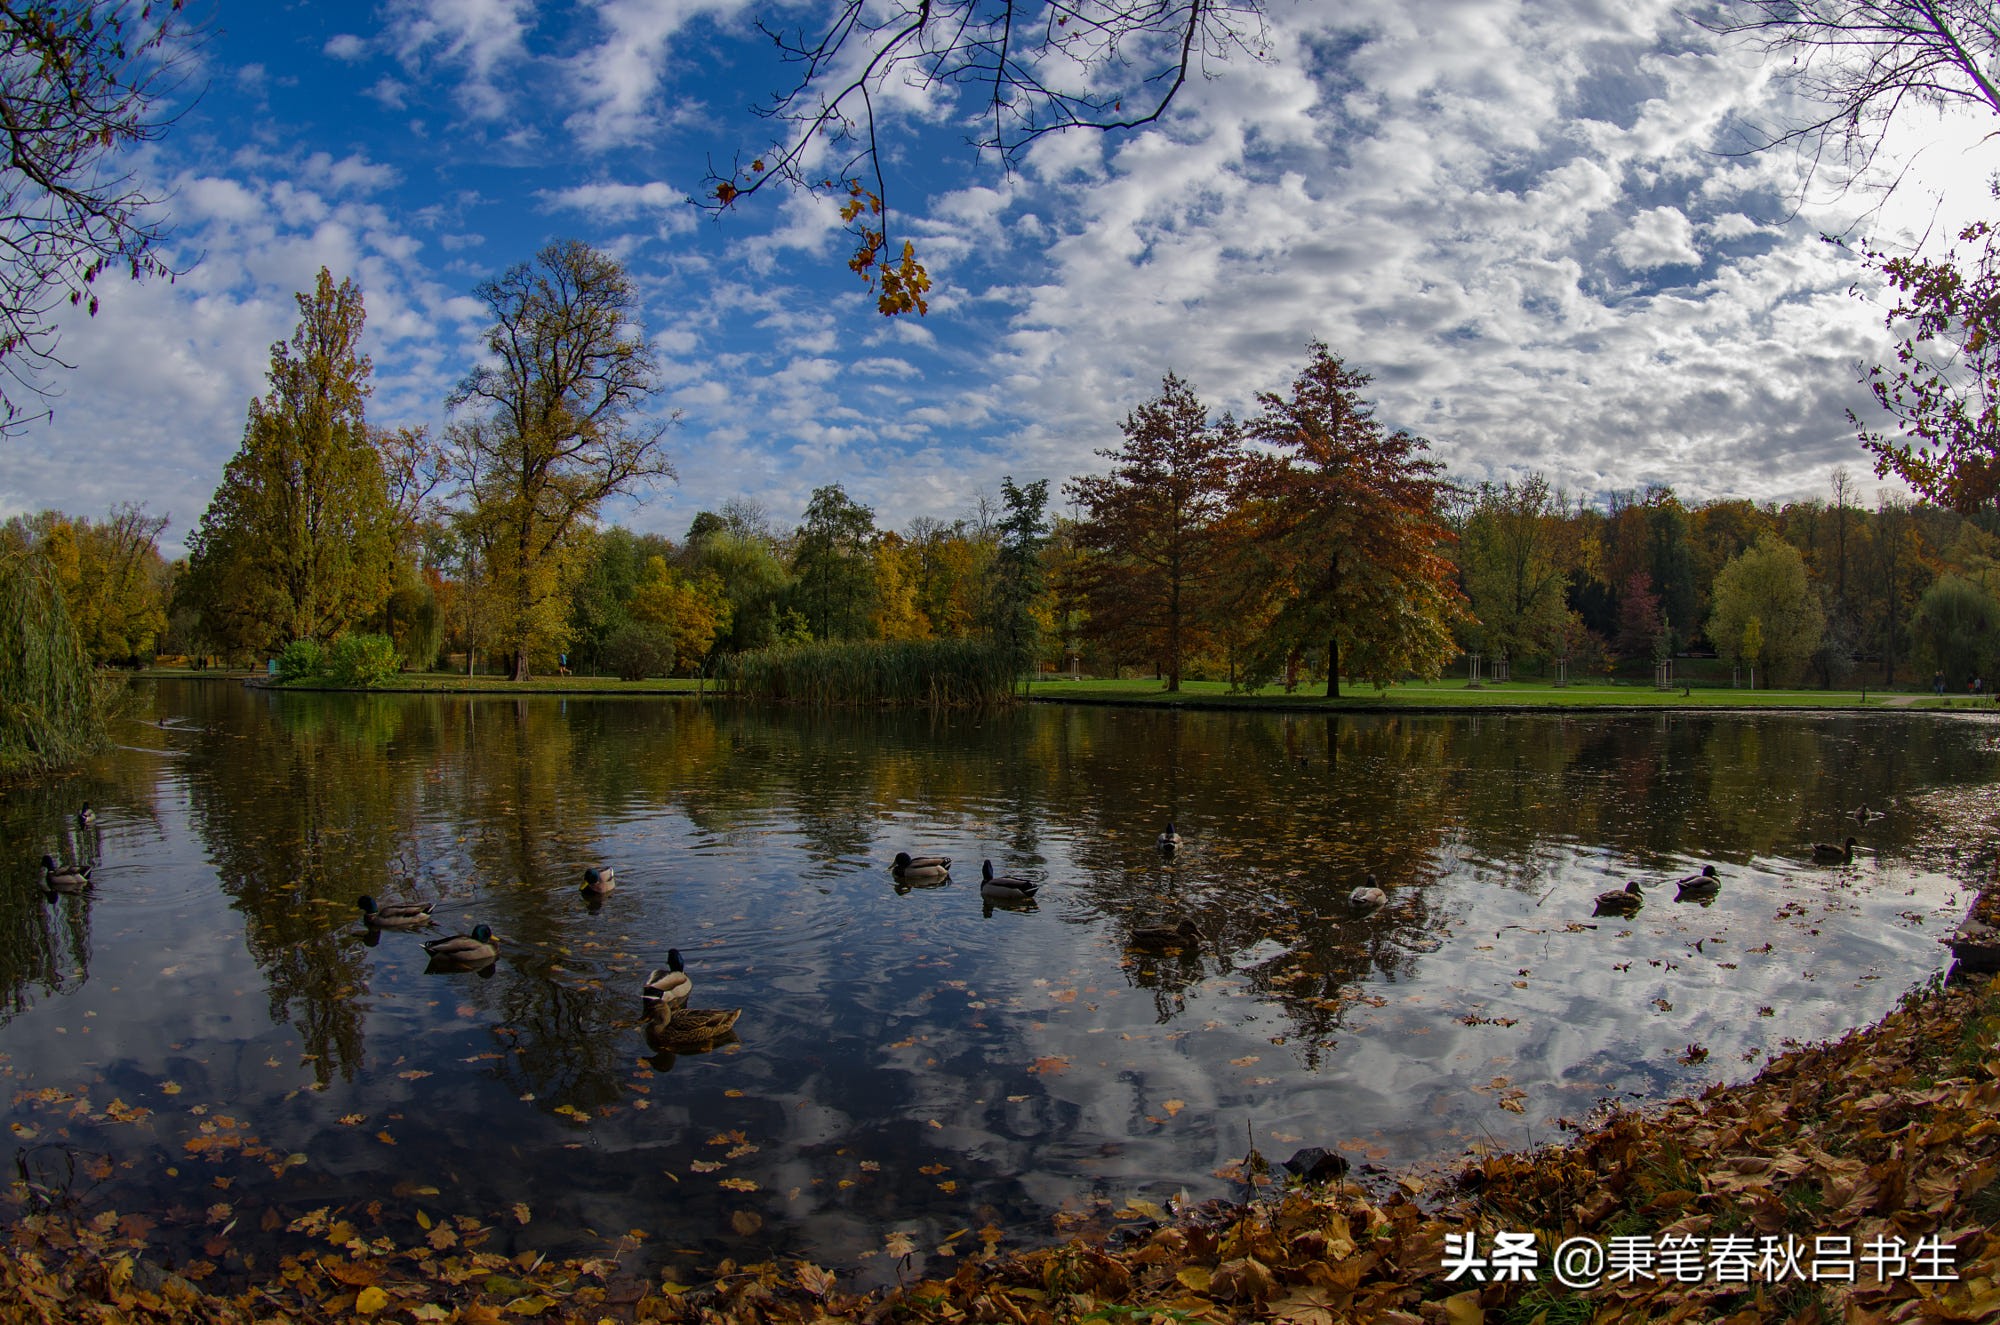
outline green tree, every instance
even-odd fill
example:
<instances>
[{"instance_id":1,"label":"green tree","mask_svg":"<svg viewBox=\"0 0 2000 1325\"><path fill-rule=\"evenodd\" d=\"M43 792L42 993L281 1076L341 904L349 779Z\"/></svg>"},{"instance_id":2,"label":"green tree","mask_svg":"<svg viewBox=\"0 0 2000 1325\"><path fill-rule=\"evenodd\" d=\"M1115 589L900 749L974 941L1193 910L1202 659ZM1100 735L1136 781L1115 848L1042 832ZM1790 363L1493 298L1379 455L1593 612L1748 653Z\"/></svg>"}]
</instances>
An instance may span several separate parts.
<instances>
[{"instance_id":1,"label":"green tree","mask_svg":"<svg viewBox=\"0 0 2000 1325\"><path fill-rule=\"evenodd\" d=\"M9 521L9 531L16 543L37 548L55 575L84 648L94 662L123 661L138 662L150 658L167 625L168 574L156 542L167 522L166 517L148 517L141 506L126 504L115 509L107 520L94 521L51 511Z\"/></svg>"},{"instance_id":2,"label":"green tree","mask_svg":"<svg viewBox=\"0 0 2000 1325\"><path fill-rule=\"evenodd\" d=\"M1945 574L1932 583L1922 597L1910 626L1921 662L1944 672L1949 685L1961 688L1972 676L1982 676L1992 683L1990 673L1996 657L2000 657L2000 605L1985 587L1958 574Z\"/></svg>"},{"instance_id":3,"label":"green tree","mask_svg":"<svg viewBox=\"0 0 2000 1325\"><path fill-rule=\"evenodd\" d=\"M866 634L874 603L874 566L871 549L876 532L872 510L851 500L841 486L833 483L814 490L797 537L792 567L796 582L796 603L817 640L855 639Z\"/></svg>"},{"instance_id":4,"label":"green tree","mask_svg":"<svg viewBox=\"0 0 2000 1325\"><path fill-rule=\"evenodd\" d=\"M0 667L0 775L63 767L81 759L103 743L103 714L86 655L52 571L39 553L11 536L0 534L0 656L7 664Z\"/></svg>"},{"instance_id":5,"label":"green tree","mask_svg":"<svg viewBox=\"0 0 2000 1325\"><path fill-rule=\"evenodd\" d=\"M534 657L552 653L566 642L570 619L562 594L580 562L570 545L608 498L674 475L663 446L669 420L646 419L640 411L656 390L657 363L638 322L638 296L618 262L578 241L559 241L477 289L493 318L485 338L491 361L469 372L450 399L453 408L473 404L478 414L453 429L456 470L501 617L494 625L511 649L513 679L526 680Z\"/></svg>"},{"instance_id":6,"label":"green tree","mask_svg":"<svg viewBox=\"0 0 2000 1325\"><path fill-rule=\"evenodd\" d=\"M1566 601L1570 578L1591 568L1591 551L1562 494L1551 489L1544 475L1531 474L1519 483L1482 484L1459 538L1458 555L1467 594L1479 623L1475 633L1485 650L1523 660L1560 652L1568 636L1571 614Z\"/></svg>"},{"instance_id":7,"label":"green tree","mask_svg":"<svg viewBox=\"0 0 2000 1325\"><path fill-rule=\"evenodd\" d=\"M668 564L664 557L655 556L649 559L646 575L634 593L630 611L632 620L661 628L673 641L672 665L685 672L703 667L717 638L728 630L732 613L720 577L702 570L690 578Z\"/></svg>"},{"instance_id":8,"label":"green tree","mask_svg":"<svg viewBox=\"0 0 2000 1325\"><path fill-rule=\"evenodd\" d=\"M251 403L243 439L190 542L190 568L182 589L223 637L238 647L265 650L295 639L327 640L378 612L391 590L400 524L390 505L383 465L363 416L372 363L358 350L365 317L361 292L350 278L337 285L322 267L313 295L296 295L302 319L290 340L272 345L269 394Z\"/></svg>"},{"instance_id":9,"label":"green tree","mask_svg":"<svg viewBox=\"0 0 2000 1325\"><path fill-rule=\"evenodd\" d=\"M1001 483L1004 514L998 525L999 543L993 562L988 602L988 630L1005 651L1015 674L1032 666L1039 645L1040 625L1037 610L1045 590L1042 551L1048 529L1044 517L1049 482L1044 478L1018 488L1009 475Z\"/></svg>"},{"instance_id":10,"label":"green tree","mask_svg":"<svg viewBox=\"0 0 2000 1325\"><path fill-rule=\"evenodd\" d=\"M731 653L772 647L788 636L784 605L793 580L765 537L735 533L726 525L704 537L693 548L693 563L699 570L716 577L731 608L730 618L715 646L718 652Z\"/></svg>"},{"instance_id":11,"label":"green tree","mask_svg":"<svg viewBox=\"0 0 2000 1325\"><path fill-rule=\"evenodd\" d=\"M1200 646L1221 604L1216 590L1225 560L1220 544L1241 458L1239 429L1228 415L1214 421L1190 385L1169 372L1159 394L1128 414L1122 426L1124 445L1097 453L1113 462L1110 474L1077 478L1066 486L1083 511L1074 533L1082 547L1098 555L1084 562L1086 596L1092 620L1102 629L1114 624L1164 657L1167 691L1179 691L1185 654Z\"/></svg>"},{"instance_id":12,"label":"green tree","mask_svg":"<svg viewBox=\"0 0 2000 1325\"><path fill-rule=\"evenodd\" d=\"M1763 666L1769 683L1792 679L1819 646L1826 621L1819 597L1809 580L1803 558L1797 549L1767 532L1752 546L1730 561L1716 580L1708 629L1710 639L1731 661ZM1756 628L1755 645L1745 643L1753 622Z\"/></svg>"},{"instance_id":13,"label":"green tree","mask_svg":"<svg viewBox=\"0 0 2000 1325\"><path fill-rule=\"evenodd\" d=\"M1439 463L1424 456L1429 443L1409 433L1384 429L1359 393L1371 377L1345 367L1322 342L1314 341L1311 360L1286 395L1259 393L1262 412L1247 424L1248 435L1272 448L1248 464L1243 489L1281 601L1264 640L1265 650L1294 655L1325 645L1328 697L1338 696L1342 670L1382 685L1408 672L1435 677L1457 650L1451 628L1465 613L1453 566L1441 550L1451 537L1439 514L1446 486Z\"/></svg>"}]
</instances>

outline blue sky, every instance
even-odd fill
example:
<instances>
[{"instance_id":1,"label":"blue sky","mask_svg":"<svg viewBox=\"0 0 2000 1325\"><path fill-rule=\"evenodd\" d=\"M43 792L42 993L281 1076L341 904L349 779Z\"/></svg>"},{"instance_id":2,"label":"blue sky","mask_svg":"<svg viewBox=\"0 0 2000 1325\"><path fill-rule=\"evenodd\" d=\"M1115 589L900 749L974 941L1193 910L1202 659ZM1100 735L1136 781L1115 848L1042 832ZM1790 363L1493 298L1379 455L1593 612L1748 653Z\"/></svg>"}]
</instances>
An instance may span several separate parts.
<instances>
[{"instance_id":1,"label":"blue sky","mask_svg":"<svg viewBox=\"0 0 2000 1325\"><path fill-rule=\"evenodd\" d=\"M219 3L196 61L201 96L132 168L170 197L178 281L105 284L99 317L66 325L54 420L0 443L0 517L50 506L89 516L129 500L172 518L165 541L177 552L240 438L245 409L321 264L365 289L378 424L446 426L445 398L480 353L479 282L566 236L619 255L643 289L647 326L666 368L658 407L683 414L671 443L680 479L605 516L677 537L697 511L746 496L789 525L815 486L838 480L888 528L963 514L1004 475L1060 481L1092 467L1125 413L1174 369L1216 407L1250 412L1256 392L1286 384L1315 336L1373 376L1381 417L1429 437L1456 477L1477 481L1539 470L1586 497L1665 481L1687 498L1824 496L1836 465L1877 489L1842 410L1868 411L1860 368L1889 355L1878 303L1850 294L1859 265L1818 234L1942 235L1983 206L2000 154L1976 118L1905 120L1891 155L1914 163L1886 207L1866 191L1799 193L1790 158L1722 156L1733 125L1785 109L1754 53L1715 49L1663 2L1271 2L1269 61L1236 61L1189 85L1165 122L1138 134L1044 139L1011 175L971 155L959 109L910 88L886 95L891 201L939 283L928 317L884 320L843 262L850 247L827 200L765 193L718 221L689 205L709 166L765 145L772 128L749 113L790 77L752 20L815 26L825 10L711 0L623 0L559 5L513 0L391 0L383 4Z\"/></svg>"}]
</instances>

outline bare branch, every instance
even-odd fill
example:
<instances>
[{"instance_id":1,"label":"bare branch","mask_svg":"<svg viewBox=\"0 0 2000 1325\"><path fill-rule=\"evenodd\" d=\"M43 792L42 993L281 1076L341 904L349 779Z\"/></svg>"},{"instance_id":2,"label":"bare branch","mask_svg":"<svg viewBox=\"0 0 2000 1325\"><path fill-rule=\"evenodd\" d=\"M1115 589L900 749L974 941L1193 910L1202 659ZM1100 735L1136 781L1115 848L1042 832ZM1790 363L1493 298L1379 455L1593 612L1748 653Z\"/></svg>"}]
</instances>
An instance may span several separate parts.
<instances>
[{"instance_id":1,"label":"bare branch","mask_svg":"<svg viewBox=\"0 0 2000 1325\"><path fill-rule=\"evenodd\" d=\"M839 0L830 23L818 36L760 27L799 76L761 112L785 129L768 150L708 178L706 206L716 213L778 181L792 187L846 195L841 216L859 243L848 266L881 293L877 304L885 314L923 309L929 279L910 245L891 246L877 111L877 95L893 85L943 97L987 129L969 144L1011 172L1040 138L1073 129L1122 131L1160 121L1191 75L1240 55L1265 58L1264 0L898 0L886 6L864 0ZM852 148L830 168L821 157Z\"/></svg>"}]
</instances>

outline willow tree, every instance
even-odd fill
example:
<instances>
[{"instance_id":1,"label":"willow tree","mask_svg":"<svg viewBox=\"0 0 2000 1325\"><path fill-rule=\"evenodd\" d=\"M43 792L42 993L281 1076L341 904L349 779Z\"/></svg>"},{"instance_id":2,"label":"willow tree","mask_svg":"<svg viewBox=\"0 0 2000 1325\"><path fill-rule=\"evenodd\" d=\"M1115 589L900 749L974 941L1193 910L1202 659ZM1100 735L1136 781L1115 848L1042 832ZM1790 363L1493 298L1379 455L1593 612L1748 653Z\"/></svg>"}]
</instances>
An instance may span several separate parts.
<instances>
[{"instance_id":1,"label":"willow tree","mask_svg":"<svg viewBox=\"0 0 2000 1325\"><path fill-rule=\"evenodd\" d=\"M43 557L18 538L0 536L0 775L64 766L81 758L102 742L103 728L90 665L53 572Z\"/></svg>"},{"instance_id":2,"label":"willow tree","mask_svg":"<svg viewBox=\"0 0 2000 1325\"><path fill-rule=\"evenodd\" d=\"M1328 697L1338 697L1341 671L1383 685L1408 672L1434 677L1457 652L1451 627L1466 614L1452 563L1441 551L1451 537L1439 511L1448 487L1423 438L1383 427L1359 392L1372 378L1344 366L1322 342L1314 341L1309 363L1286 394L1259 393L1262 412L1247 423L1246 433L1265 447L1246 462L1242 493L1281 603L1265 635L1264 648L1294 655L1325 645Z\"/></svg>"},{"instance_id":3,"label":"willow tree","mask_svg":"<svg viewBox=\"0 0 2000 1325\"><path fill-rule=\"evenodd\" d=\"M1213 420L1190 384L1169 372L1159 394L1128 414L1122 425L1125 445L1097 453L1113 463L1109 474L1080 477L1066 486L1084 510L1074 532L1081 546L1099 555L1087 559L1082 577L1093 633L1124 636L1148 646L1165 662L1166 690L1179 691L1184 656L1201 643L1218 614L1226 517L1241 457L1238 428L1228 416Z\"/></svg>"},{"instance_id":4,"label":"willow tree","mask_svg":"<svg viewBox=\"0 0 2000 1325\"><path fill-rule=\"evenodd\" d=\"M399 523L390 503L382 460L363 416L372 364L358 349L365 319L361 292L350 278L337 284L322 267L313 294L296 296L302 319L290 340L272 345L268 395L250 404L244 437L190 542L190 566L182 598L201 611L208 634L237 648L268 649L296 639L328 640L376 613L391 592Z\"/></svg>"},{"instance_id":5,"label":"willow tree","mask_svg":"<svg viewBox=\"0 0 2000 1325\"><path fill-rule=\"evenodd\" d=\"M494 318L485 338L490 359L466 376L449 402L455 408L470 405L478 412L454 428L455 469L470 507L467 523L483 555L503 618L491 624L512 649L512 677L527 680L533 657L552 653L567 641L566 573L574 569L570 552L575 533L589 525L606 499L674 475L662 443L669 423L640 413L656 389L657 363L638 324L638 296L619 262L579 241L557 241L476 291Z\"/></svg>"}]
</instances>

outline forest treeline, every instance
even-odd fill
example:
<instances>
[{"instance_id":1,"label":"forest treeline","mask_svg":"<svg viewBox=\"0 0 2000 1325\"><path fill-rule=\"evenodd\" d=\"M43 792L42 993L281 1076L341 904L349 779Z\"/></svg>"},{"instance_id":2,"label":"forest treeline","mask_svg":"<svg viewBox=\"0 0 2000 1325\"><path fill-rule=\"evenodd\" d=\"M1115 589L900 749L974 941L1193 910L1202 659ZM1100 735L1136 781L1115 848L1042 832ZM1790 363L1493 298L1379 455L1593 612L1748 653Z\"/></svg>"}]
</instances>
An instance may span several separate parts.
<instances>
[{"instance_id":1,"label":"forest treeline","mask_svg":"<svg viewBox=\"0 0 2000 1325\"><path fill-rule=\"evenodd\" d=\"M1315 342L1287 391L1262 393L1244 421L1212 411L1178 375L1124 418L1101 472L1070 478L1053 503L1046 479L969 495L958 519L920 517L893 529L836 483L817 488L795 522L743 499L697 514L679 539L600 523L604 503L669 477L670 421L644 408L659 379L625 272L607 255L564 241L479 288L491 316L487 361L467 371L443 435L369 424L362 292L322 270L291 339L273 346L267 395L250 402L242 441L179 562L159 553L165 519L128 505L97 519L51 511L9 521L0 540L10 556L35 556L61 590L85 652L98 663L143 663L162 656L241 663L282 656L291 670L341 666L360 682L399 668L497 667L516 677L563 669L637 677L712 674L725 656L809 641L989 639L1029 667L1265 684L1436 676L1470 652L1521 677L1564 667L1577 679L1708 649L1767 683L1884 684L1943 675L1955 688L2000 662L2000 542L1992 519L1887 495L1864 507L1846 470L1835 470L1825 497L1781 505L1723 498L1690 504L1663 486L1589 502L1535 473L1502 484L1452 482L1423 439L1378 422L1365 394L1370 379Z\"/></svg>"}]
</instances>

